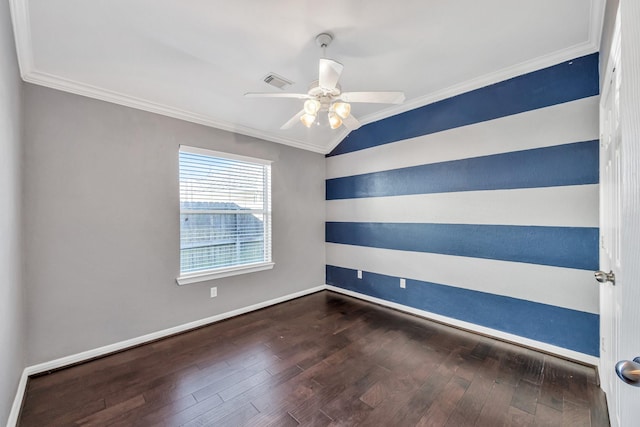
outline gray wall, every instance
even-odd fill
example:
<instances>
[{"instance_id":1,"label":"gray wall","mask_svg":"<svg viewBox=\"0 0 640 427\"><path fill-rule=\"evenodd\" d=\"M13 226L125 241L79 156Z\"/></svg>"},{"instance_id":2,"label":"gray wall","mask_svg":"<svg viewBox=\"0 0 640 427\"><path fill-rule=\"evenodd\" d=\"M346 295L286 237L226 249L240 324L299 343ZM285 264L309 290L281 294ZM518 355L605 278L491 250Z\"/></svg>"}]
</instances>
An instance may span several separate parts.
<instances>
[{"instance_id":1,"label":"gray wall","mask_svg":"<svg viewBox=\"0 0 640 427\"><path fill-rule=\"evenodd\" d=\"M27 360L30 365L106 345L275 298L324 284L324 156L309 152L83 97L25 84L25 247L28 308ZM174 282L179 270L178 145L183 144L274 160L272 168L273 196L273 257L276 264L272 270L179 287ZM209 299L210 286L218 286L218 298Z\"/></svg>"},{"instance_id":2,"label":"gray wall","mask_svg":"<svg viewBox=\"0 0 640 427\"><path fill-rule=\"evenodd\" d=\"M6 422L24 364L24 351L23 338L25 330L23 290L21 282L21 234L20 230L21 182L21 91L22 85L18 71L8 1L0 2L0 426Z\"/></svg>"}]
</instances>

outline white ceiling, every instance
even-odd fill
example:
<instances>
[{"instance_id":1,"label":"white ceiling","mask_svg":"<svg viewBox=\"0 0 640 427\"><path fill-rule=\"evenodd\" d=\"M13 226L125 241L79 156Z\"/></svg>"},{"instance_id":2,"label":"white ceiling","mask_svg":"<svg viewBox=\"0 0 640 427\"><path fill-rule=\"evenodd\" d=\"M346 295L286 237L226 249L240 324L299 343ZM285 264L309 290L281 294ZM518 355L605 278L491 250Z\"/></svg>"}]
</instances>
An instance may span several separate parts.
<instances>
[{"instance_id":1,"label":"white ceiling","mask_svg":"<svg viewBox=\"0 0 640 427\"><path fill-rule=\"evenodd\" d=\"M317 78L320 50L315 43L315 35L328 31L335 36L326 56L345 64L340 82L344 91L404 90L407 100L403 105L353 104L352 114L366 123L559 62L598 51L605 0L395 0L324 0L316 1L294 0L11 0L21 73L26 81L323 153L329 152L347 135L343 128L335 131L326 126L280 130L280 126L301 109L301 99L244 99L245 92L280 92L261 80L272 71L295 82L286 92L306 92L309 83Z\"/></svg>"}]
</instances>

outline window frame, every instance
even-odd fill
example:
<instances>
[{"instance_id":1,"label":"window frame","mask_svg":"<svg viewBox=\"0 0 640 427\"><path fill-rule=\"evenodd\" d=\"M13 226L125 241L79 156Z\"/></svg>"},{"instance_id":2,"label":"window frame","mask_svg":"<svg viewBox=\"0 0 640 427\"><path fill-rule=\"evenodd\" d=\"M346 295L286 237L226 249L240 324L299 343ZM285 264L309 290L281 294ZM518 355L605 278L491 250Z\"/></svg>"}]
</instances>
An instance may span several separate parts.
<instances>
[{"instance_id":1,"label":"window frame","mask_svg":"<svg viewBox=\"0 0 640 427\"><path fill-rule=\"evenodd\" d=\"M180 272L176 279L177 285L183 285L237 275L250 273L272 269L276 265L273 261L272 206L272 193L271 170L269 170L268 188L264 189L267 193L267 201L265 202L267 209L263 211L265 216L265 228L268 228L269 260L258 262L241 264L185 273ZM252 163L271 167L273 162L270 160L245 156L185 145L179 145L178 154L182 152L230 160ZM179 218L182 213L181 199L180 192L178 192L179 202L178 201ZM178 170L180 170L180 156L178 155ZM179 236L181 233L181 225L179 220ZM178 177L178 184L180 188L180 180ZM181 250L179 246L179 254Z\"/></svg>"}]
</instances>

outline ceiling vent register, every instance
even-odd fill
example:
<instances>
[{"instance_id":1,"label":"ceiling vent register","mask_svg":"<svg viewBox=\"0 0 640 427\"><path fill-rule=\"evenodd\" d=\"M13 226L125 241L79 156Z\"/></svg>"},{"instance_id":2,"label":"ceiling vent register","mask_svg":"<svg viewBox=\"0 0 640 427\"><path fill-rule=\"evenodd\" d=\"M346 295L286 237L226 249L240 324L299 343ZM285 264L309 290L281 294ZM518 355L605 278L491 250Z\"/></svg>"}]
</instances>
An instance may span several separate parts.
<instances>
[{"instance_id":1,"label":"ceiling vent register","mask_svg":"<svg viewBox=\"0 0 640 427\"><path fill-rule=\"evenodd\" d=\"M264 82L270 85L282 90L287 87L293 84L293 82L285 78L274 73L271 73L264 78Z\"/></svg>"}]
</instances>

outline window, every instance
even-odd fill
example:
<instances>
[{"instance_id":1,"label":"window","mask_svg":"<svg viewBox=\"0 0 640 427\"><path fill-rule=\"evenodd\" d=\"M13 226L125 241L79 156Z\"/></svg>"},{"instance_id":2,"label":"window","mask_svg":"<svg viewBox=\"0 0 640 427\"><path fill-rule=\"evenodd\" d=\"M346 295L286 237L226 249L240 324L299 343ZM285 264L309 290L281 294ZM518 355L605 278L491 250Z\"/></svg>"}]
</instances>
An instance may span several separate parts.
<instances>
[{"instance_id":1,"label":"window","mask_svg":"<svg viewBox=\"0 0 640 427\"><path fill-rule=\"evenodd\" d=\"M180 276L177 280L179 285L232 275L268 269L273 267L271 256L271 167L269 161L221 153L193 147L181 146L179 154L180 214Z\"/></svg>"}]
</instances>

